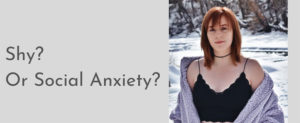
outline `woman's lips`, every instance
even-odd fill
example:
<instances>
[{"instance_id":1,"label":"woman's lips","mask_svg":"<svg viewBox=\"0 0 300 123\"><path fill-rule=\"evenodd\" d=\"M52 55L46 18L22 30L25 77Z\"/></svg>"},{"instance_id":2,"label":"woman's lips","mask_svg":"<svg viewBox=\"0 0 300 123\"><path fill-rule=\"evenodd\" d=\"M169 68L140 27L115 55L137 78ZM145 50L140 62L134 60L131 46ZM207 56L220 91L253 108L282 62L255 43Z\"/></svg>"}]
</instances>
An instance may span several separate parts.
<instances>
[{"instance_id":1,"label":"woman's lips","mask_svg":"<svg viewBox=\"0 0 300 123\"><path fill-rule=\"evenodd\" d=\"M214 43L219 44L224 43L226 41L217 41Z\"/></svg>"}]
</instances>

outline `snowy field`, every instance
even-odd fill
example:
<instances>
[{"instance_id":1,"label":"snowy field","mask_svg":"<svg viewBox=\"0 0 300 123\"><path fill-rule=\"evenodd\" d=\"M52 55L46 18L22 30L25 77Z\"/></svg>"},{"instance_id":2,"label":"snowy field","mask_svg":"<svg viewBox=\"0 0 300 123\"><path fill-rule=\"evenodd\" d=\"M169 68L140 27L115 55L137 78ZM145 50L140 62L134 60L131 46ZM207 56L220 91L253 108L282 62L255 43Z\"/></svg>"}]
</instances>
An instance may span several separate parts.
<instances>
[{"instance_id":1,"label":"snowy field","mask_svg":"<svg viewBox=\"0 0 300 123\"><path fill-rule=\"evenodd\" d=\"M274 90L279 98L279 104L283 110L285 118L285 122L288 122L288 60L288 37L286 33L279 32L275 32L263 34L257 34L253 35L249 32L241 29L242 35L242 55L252 58L256 59L261 65L270 75L274 82ZM177 103L177 96L180 89L179 80L180 82L180 70L179 72L180 61L183 56L196 56L203 55L203 51L201 51L200 46L200 38L196 35L185 38L177 38L169 39L169 78L171 86L169 89L169 114L175 107ZM172 123L171 119L169 122Z\"/></svg>"}]
</instances>

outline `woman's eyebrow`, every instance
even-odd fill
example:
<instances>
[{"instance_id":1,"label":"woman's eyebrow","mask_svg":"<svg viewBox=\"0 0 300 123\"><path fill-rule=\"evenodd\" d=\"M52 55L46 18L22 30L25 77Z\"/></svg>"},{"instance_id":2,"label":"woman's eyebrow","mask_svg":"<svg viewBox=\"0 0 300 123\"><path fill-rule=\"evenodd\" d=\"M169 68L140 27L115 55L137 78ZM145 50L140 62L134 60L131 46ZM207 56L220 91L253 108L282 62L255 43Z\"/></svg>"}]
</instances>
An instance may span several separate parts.
<instances>
[{"instance_id":1,"label":"woman's eyebrow","mask_svg":"<svg viewBox=\"0 0 300 123\"><path fill-rule=\"evenodd\" d=\"M228 26L228 24L222 24L219 26ZM210 28L214 28L216 26L207 26Z\"/></svg>"},{"instance_id":2,"label":"woman's eyebrow","mask_svg":"<svg viewBox=\"0 0 300 123\"><path fill-rule=\"evenodd\" d=\"M228 24L222 24L219 26L228 26Z\"/></svg>"}]
</instances>

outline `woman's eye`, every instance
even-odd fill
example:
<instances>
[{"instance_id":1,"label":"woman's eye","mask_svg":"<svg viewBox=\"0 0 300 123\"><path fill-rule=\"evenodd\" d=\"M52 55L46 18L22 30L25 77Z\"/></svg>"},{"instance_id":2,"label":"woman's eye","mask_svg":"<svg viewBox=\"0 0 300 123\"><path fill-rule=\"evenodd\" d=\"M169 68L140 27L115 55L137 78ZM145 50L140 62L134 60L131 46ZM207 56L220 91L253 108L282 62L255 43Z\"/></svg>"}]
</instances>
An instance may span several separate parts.
<instances>
[{"instance_id":1,"label":"woman's eye","mask_svg":"<svg viewBox=\"0 0 300 123\"><path fill-rule=\"evenodd\" d=\"M215 31L215 29L209 29L210 33L211 32Z\"/></svg>"},{"instance_id":2,"label":"woman's eye","mask_svg":"<svg viewBox=\"0 0 300 123\"><path fill-rule=\"evenodd\" d=\"M221 30L228 30L226 29L228 28L225 27L221 28Z\"/></svg>"}]
</instances>

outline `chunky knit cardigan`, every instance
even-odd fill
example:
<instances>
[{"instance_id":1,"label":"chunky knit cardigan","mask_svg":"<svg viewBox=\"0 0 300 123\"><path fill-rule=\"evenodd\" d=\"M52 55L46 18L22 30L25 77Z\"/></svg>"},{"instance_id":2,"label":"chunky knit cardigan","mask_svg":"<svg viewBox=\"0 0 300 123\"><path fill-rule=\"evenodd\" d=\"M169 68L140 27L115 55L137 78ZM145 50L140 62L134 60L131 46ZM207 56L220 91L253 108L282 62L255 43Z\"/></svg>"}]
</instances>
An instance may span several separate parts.
<instances>
[{"instance_id":1,"label":"chunky knit cardigan","mask_svg":"<svg viewBox=\"0 0 300 123\"><path fill-rule=\"evenodd\" d=\"M234 121L234 123L284 123L284 116L282 111L278 103L278 99L277 95L273 92L273 81L270 77L268 73L264 70L264 77L263 81L254 92L249 100L238 116ZM175 109L170 113L170 119L174 121L174 123L200 123L200 119L193 101L192 93L186 78L187 69L190 63L195 60L201 57L184 57L181 61L180 70L181 74L180 79L180 83L181 89L178 95L177 105Z\"/></svg>"}]
</instances>

